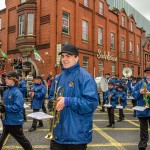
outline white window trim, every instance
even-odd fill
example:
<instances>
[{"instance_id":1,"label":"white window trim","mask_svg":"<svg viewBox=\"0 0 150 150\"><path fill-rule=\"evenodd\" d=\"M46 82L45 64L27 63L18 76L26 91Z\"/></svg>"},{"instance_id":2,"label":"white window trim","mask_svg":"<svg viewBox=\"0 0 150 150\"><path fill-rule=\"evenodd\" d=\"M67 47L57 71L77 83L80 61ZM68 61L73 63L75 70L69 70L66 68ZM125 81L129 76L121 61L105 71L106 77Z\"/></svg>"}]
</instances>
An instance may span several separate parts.
<instances>
[{"instance_id":1,"label":"white window trim","mask_svg":"<svg viewBox=\"0 0 150 150\"><path fill-rule=\"evenodd\" d=\"M68 33L62 31L63 33L68 34L69 34L69 28L70 24L69 26L70 17L69 13L65 12L62 13L65 14L63 13L67 14L68 18L69 19L63 18L63 15L62 17L62 21L64 20L68 22L68 26L64 25L63 22L62 23L62 28L65 27L68 29Z\"/></svg>"},{"instance_id":2,"label":"white window trim","mask_svg":"<svg viewBox=\"0 0 150 150\"><path fill-rule=\"evenodd\" d=\"M98 28L98 43L99 45L103 45L103 28L99 27ZM101 32L100 33L100 31L101 31Z\"/></svg>"},{"instance_id":3,"label":"white window trim","mask_svg":"<svg viewBox=\"0 0 150 150\"><path fill-rule=\"evenodd\" d=\"M29 13L28 15L28 27L27 34L29 35L33 35L34 34L34 14L33 13ZM30 19L29 16L32 15L33 15L33 16L32 20L29 20ZM29 32L29 28L32 30L30 34ZM30 23L31 23L31 24L30 25Z\"/></svg>"},{"instance_id":4,"label":"white window trim","mask_svg":"<svg viewBox=\"0 0 150 150\"><path fill-rule=\"evenodd\" d=\"M100 1L99 4L99 13L100 15L104 15L104 6L103 2Z\"/></svg>"},{"instance_id":5,"label":"white window trim","mask_svg":"<svg viewBox=\"0 0 150 150\"><path fill-rule=\"evenodd\" d=\"M87 41L88 39L88 22L84 20L82 22L82 39ZM85 32L84 33L84 31L85 31ZM85 37L85 38L84 39L84 37Z\"/></svg>"},{"instance_id":6,"label":"white window trim","mask_svg":"<svg viewBox=\"0 0 150 150\"><path fill-rule=\"evenodd\" d=\"M84 6L88 7L90 5L88 3L90 2L88 0L84 0Z\"/></svg>"}]
</instances>

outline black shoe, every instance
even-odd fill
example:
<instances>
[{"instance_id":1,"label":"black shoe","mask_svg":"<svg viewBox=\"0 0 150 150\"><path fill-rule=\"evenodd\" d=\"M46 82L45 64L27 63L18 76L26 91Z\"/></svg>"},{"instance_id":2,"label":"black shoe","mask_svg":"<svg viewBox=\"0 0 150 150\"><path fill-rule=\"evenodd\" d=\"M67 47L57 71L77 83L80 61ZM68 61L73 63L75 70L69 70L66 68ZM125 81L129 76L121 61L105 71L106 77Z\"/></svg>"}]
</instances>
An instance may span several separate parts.
<instances>
[{"instance_id":1,"label":"black shoe","mask_svg":"<svg viewBox=\"0 0 150 150\"><path fill-rule=\"evenodd\" d=\"M110 127L115 128L115 124L111 124L113 125Z\"/></svg>"},{"instance_id":2,"label":"black shoe","mask_svg":"<svg viewBox=\"0 0 150 150\"><path fill-rule=\"evenodd\" d=\"M43 127L43 124L38 124L37 127Z\"/></svg>"},{"instance_id":3,"label":"black shoe","mask_svg":"<svg viewBox=\"0 0 150 150\"><path fill-rule=\"evenodd\" d=\"M27 131L32 132L36 130L36 128L34 127L32 127Z\"/></svg>"},{"instance_id":4,"label":"black shoe","mask_svg":"<svg viewBox=\"0 0 150 150\"><path fill-rule=\"evenodd\" d=\"M112 127L112 124L108 124L107 127Z\"/></svg>"},{"instance_id":5,"label":"black shoe","mask_svg":"<svg viewBox=\"0 0 150 150\"><path fill-rule=\"evenodd\" d=\"M104 112L106 111L102 109L99 111Z\"/></svg>"},{"instance_id":6,"label":"black shoe","mask_svg":"<svg viewBox=\"0 0 150 150\"><path fill-rule=\"evenodd\" d=\"M122 122L122 119L118 119L117 122Z\"/></svg>"}]
</instances>

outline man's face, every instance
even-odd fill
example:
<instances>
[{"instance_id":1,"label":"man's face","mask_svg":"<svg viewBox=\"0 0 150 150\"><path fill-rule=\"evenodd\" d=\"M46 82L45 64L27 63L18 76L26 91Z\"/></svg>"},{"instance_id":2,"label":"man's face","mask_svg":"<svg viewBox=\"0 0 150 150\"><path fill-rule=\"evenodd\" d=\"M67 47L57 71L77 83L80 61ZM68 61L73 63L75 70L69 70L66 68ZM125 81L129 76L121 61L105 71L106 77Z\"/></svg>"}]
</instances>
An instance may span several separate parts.
<instances>
[{"instance_id":1,"label":"man's face","mask_svg":"<svg viewBox=\"0 0 150 150\"><path fill-rule=\"evenodd\" d=\"M71 67L77 63L79 59L78 55L76 58L75 55L71 55L67 53L62 53L61 56L61 60L64 68L66 69Z\"/></svg>"},{"instance_id":2,"label":"man's face","mask_svg":"<svg viewBox=\"0 0 150 150\"><path fill-rule=\"evenodd\" d=\"M150 79L150 71L146 71L145 74L147 79Z\"/></svg>"},{"instance_id":3,"label":"man's face","mask_svg":"<svg viewBox=\"0 0 150 150\"><path fill-rule=\"evenodd\" d=\"M41 82L41 79L39 79L35 78L34 83L39 84L41 84L42 80Z\"/></svg>"}]
</instances>

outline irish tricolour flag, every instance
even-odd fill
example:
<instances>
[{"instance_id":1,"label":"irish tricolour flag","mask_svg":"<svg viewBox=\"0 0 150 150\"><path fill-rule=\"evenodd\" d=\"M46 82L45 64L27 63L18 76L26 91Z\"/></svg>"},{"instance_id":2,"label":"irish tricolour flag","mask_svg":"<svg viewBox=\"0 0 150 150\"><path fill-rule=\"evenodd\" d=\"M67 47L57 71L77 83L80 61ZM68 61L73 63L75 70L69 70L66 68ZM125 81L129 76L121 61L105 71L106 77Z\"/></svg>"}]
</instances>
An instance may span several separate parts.
<instances>
[{"instance_id":1,"label":"irish tricolour flag","mask_svg":"<svg viewBox=\"0 0 150 150\"><path fill-rule=\"evenodd\" d=\"M36 47L33 47L35 58L36 60L41 61L44 63L44 61L38 53L36 49L34 48Z\"/></svg>"}]
</instances>

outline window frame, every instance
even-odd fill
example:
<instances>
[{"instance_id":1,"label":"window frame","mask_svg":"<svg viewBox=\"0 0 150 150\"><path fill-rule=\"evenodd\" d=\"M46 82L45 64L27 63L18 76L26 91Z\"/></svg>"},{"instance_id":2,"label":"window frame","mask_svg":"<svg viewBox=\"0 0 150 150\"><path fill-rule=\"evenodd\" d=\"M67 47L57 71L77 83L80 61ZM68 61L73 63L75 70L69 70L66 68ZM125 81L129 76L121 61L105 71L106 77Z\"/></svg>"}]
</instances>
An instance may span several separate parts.
<instances>
[{"instance_id":1,"label":"window frame","mask_svg":"<svg viewBox=\"0 0 150 150\"><path fill-rule=\"evenodd\" d=\"M121 37L121 52L124 53L125 53L125 38L123 37Z\"/></svg>"},{"instance_id":2,"label":"window frame","mask_svg":"<svg viewBox=\"0 0 150 150\"><path fill-rule=\"evenodd\" d=\"M115 33L111 32L110 35L110 48L114 50L115 48Z\"/></svg>"},{"instance_id":3,"label":"window frame","mask_svg":"<svg viewBox=\"0 0 150 150\"><path fill-rule=\"evenodd\" d=\"M129 54L132 55L133 53L133 41L130 40L130 45Z\"/></svg>"},{"instance_id":4,"label":"window frame","mask_svg":"<svg viewBox=\"0 0 150 150\"><path fill-rule=\"evenodd\" d=\"M67 12L63 11L62 15L62 33L69 35L70 33L70 14ZM64 17L64 14L67 15L67 18ZM66 33L63 29L67 29L67 31ZM63 23L67 22L65 23L67 23L67 25ZM64 21L65 21L65 22L64 22Z\"/></svg>"},{"instance_id":5,"label":"window frame","mask_svg":"<svg viewBox=\"0 0 150 150\"><path fill-rule=\"evenodd\" d=\"M130 31L133 32L133 22L131 20L130 25Z\"/></svg>"},{"instance_id":6,"label":"window frame","mask_svg":"<svg viewBox=\"0 0 150 150\"><path fill-rule=\"evenodd\" d=\"M18 20L19 18L19 20L18 24L19 22L19 26L18 31L19 31L18 35L21 36L25 35L25 16L26 15L23 14L19 15ZM22 16L24 18L22 20L24 21L20 21L21 19Z\"/></svg>"},{"instance_id":7,"label":"window frame","mask_svg":"<svg viewBox=\"0 0 150 150\"><path fill-rule=\"evenodd\" d=\"M102 27L98 27L98 43L99 45L103 45L103 28Z\"/></svg>"},{"instance_id":8,"label":"window frame","mask_svg":"<svg viewBox=\"0 0 150 150\"><path fill-rule=\"evenodd\" d=\"M83 5L87 7L89 7L89 0L83 0Z\"/></svg>"},{"instance_id":9,"label":"window frame","mask_svg":"<svg viewBox=\"0 0 150 150\"><path fill-rule=\"evenodd\" d=\"M35 17L34 13L28 13L27 15L28 19L27 26L27 35L34 35L34 17ZM33 15L33 17L31 21L29 19L29 15ZM31 33L29 33L29 30L32 26ZM30 25L30 23L31 23L31 24Z\"/></svg>"},{"instance_id":10,"label":"window frame","mask_svg":"<svg viewBox=\"0 0 150 150\"><path fill-rule=\"evenodd\" d=\"M89 57L85 56L83 56L83 68L87 70L88 72L89 68Z\"/></svg>"},{"instance_id":11,"label":"window frame","mask_svg":"<svg viewBox=\"0 0 150 150\"><path fill-rule=\"evenodd\" d=\"M104 61L103 60L99 60L98 66L99 66L98 76L103 76L103 74L104 68L103 70L104 66ZM100 69L101 68L103 69Z\"/></svg>"},{"instance_id":12,"label":"window frame","mask_svg":"<svg viewBox=\"0 0 150 150\"><path fill-rule=\"evenodd\" d=\"M112 76L114 76L116 72L115 71L115 64L116 66L115 62L112 62Z\"/></svg>"},{"instance_id":13,"label":"window frame","mask_svg":"<svg viewBox=\"0 0 150 150\"><path fill-rule=\"evenodd\" d=\"M86 20L82 20L82 40L88 41L88 22ZM86 25L85 27L83 26ZM84 23L85 23L85 24L84 25ZM87 32L84 32L85 31Z\"/></svg>"},{"instance_id":14,"label":"window frame","mask_svg":"<svg viewBox=\"0 0 150 150\"><path fill-rule=\"evenodd\" d=\"M101 0L99 3L99 14L103 16L104 14L104 4Z\"/></svg>"},{"instance_id":15,"label":"window frame","mask_svg":"<svg viewBox=\"0 0 150 150\"><path fill-rule=\"evenodd\" d=\"M122 22L121 24L123 28L124 26L125 28L125 16L122 15L121 23Z\"/></svg>"},{"instance_id":16,"label":"window frame","mask_svg":"<svg viewBox=\"0 0 150 150\"><path fill-rule=\"evenodd\" d=\"M20 3L25 3L27 1L25 0L20 0Z\"/></svg>"}]
</instances>

